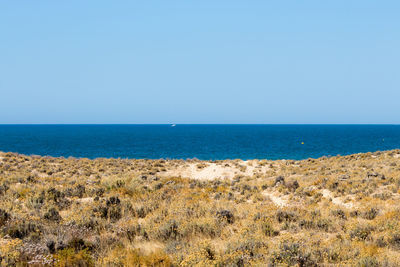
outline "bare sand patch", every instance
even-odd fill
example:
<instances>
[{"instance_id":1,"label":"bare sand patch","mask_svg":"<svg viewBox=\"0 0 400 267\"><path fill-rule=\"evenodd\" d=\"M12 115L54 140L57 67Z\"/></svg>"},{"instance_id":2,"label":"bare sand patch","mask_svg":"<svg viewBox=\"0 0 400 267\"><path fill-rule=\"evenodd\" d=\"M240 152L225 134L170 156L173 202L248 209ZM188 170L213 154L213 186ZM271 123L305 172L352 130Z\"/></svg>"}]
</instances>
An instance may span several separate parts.
<instances>
[{"instance_id":1,"label":"bare sand patch","mask_svg":"<svg viewBox=\"0 0 400 267\"><path fill-rule=\"evenodd\" d=\"M85 197L87 198L82 198L76 199L77 202L82 203L90 203L94 201L94 198L92 197Z\"/></svg>"},{"instance_id":2,"label":"bare sand patch","mask_svg":"<svg viewBox=\"0 0 400 267\"><path fill-rule=\"evenodd\" d=\"M184 165L178 166L173 169L169 169L165 172L161 173L161 176L173 176L187 178L204 180L221 179L233 179L236 175L251 176L258 172L266 172L269 168L268 166L264 166L256 168L257 165L253 166L252 161L242 161L239 167L233 164L228 164L224 165L219 163L207 162L205 167L198 168L198 163L189 163Z\"/></svg>"},{"instance_id":3,"label":"bare sand patch","mask_svg":"<svg viewBox=\"0 0 400 267\"><path fill-rule=\"evenodd\" d=\"M279 196L277 192L264 191L263 194L263 195L267 197L277 206L281 207L288 206L288 196Z\"/></svg>"},{"instance_id":4,"label":"bare sand patch","mask_svg":"<svg viewBox=\"0 0 400 267\"><path fill-rule=\"evenodd\" d=\"M355 206L355 204L351 202L344 202L342 198L338 197L334 197L333 193L327 189L323 189L321 193L322 193L323 197L329 200L329 199L331 200L333 204L345 207L346 208L354 208Z\"/></svg>"}]
</instances>

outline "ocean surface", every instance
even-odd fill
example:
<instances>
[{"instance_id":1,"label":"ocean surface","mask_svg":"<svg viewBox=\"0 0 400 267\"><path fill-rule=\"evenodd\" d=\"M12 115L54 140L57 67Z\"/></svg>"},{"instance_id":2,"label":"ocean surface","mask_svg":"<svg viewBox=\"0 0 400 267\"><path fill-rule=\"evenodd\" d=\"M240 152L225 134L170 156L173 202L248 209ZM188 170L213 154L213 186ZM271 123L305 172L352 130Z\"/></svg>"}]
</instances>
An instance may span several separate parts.
<instances>
[{"instance_id":1,"label":"ocean surface","mask_svg":"<svg viewBox=\"0 0 400 267\"><path fill-rule=\"evenodd\" d=\"M16 152L29 155L69 156L91 158L103 157L126 158L143 158L154 159L163 158L180 159L195 158L207 160L226 159L300 159L352 154L352 153L381 151L400 148L400 125L181 125L177 124L174 128L170 125L0 125L0 150L6 152Z\"/></svg>"}]
</instances>

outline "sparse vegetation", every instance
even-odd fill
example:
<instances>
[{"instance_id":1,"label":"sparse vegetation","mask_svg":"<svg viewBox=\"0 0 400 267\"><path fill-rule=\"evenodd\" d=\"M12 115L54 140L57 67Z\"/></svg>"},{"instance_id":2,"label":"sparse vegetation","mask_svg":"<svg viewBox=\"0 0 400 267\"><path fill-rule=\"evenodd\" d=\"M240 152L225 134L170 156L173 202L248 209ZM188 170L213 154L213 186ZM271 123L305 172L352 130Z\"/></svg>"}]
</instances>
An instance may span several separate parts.
<instances>
[{"instance_id":1,"label":"sparse vegetation","mask_svg":"<svg viewBox=\"0 0 400 267\"><path fill-rule=\"evenodd\" d=\"M400 164L400 150L360 154L297 161L237 160L216 161L178 160L79 159L28 156L12 153L0 153L0 266L243 266L400 266ZM186 168L190 173L175 171ZM219 178L212 177L213 173L219 173ZM195 175L200 172L202 179Z\"/></svg>"}]
</instances>

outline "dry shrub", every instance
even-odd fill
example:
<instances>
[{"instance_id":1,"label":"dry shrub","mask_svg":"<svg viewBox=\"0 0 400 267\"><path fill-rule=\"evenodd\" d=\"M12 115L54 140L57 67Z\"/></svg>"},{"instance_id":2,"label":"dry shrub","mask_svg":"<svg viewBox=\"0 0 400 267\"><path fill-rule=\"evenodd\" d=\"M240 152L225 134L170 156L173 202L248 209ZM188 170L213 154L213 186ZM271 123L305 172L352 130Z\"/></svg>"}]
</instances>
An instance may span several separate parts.
<instances>
[{"instance_id":1,"label":"dry shrub","mask_svg":"<svg viewBox=\"0 0 400 267\"><path fill-rule=\"evenodd\" d=\"M77 251L76 250L71 248L66 248L68 249L59 250L55 256L56 263L55 261L55 266L62 267L77 267L75 266L84 267L90 267L95 266L94 262L91 256L88 252L87 250L83 250Z\"/></svg>"},{"instance_id":2,"label":"dry shrub","mask_svg":"<svg viewBox=\"0 0 400 267\"><path fill-rule=\"evenodd\" d=\"M127 248L117 247L109 252L107 256L103 258L103 259L99 264L106 266L125 266L130 267L130 266L134 267L138 266L149 267L167 267L172 266L172 263L170 257L162 251L160 250L155 251L148 254L144 253L139 249Z\"/></svg>"}]
</instances>

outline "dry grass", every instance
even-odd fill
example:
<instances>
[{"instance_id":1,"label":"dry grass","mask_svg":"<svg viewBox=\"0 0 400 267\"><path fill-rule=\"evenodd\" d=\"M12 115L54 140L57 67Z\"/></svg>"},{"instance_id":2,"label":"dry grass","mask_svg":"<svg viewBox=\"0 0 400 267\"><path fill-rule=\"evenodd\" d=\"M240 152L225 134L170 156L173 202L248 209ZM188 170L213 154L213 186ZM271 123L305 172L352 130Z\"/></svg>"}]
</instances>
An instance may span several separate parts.
<instances>
[{"instance_id":1,"label":"dry grass","mask_svg":"<svg viewBox=\"0 0 400 267\"><path fill-rule=\"evenodd\" d=\"M336 265L361 266L400 266L400 150L389 151L297 161L249 161L231 160L227 161L169 160L84 159L29 156L10 153L0 153L0 265L67 266L260 266L332 266ZM232 172L225 178L209 176L204 179L194 179L185 169L204 174L207 169L222 175L221 169Z\"/></svg>"}]
</instances>

